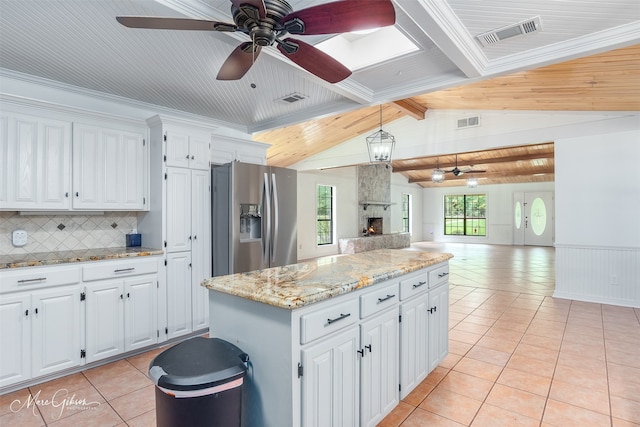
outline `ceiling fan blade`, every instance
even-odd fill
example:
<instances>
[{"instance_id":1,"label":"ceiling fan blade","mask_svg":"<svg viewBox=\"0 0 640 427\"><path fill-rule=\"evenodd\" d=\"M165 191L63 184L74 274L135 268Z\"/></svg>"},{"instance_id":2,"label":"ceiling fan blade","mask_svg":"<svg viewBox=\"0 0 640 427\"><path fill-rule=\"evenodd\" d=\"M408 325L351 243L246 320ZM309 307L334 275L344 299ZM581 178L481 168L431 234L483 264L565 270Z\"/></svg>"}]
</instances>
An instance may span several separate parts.
<instances>
[{"instance_id":1,"label":"ceiling fan blade","mask_svg":"<svg viewBox=\"0 0 640 427\"><path fill-rule=\"evenodd\" d=\"M204 20L200 20L184 18L152 17L132 16L120 16L115 18L119 23L129 28L148 29L183 30L210 31L234 31L238 28L233 24Z\"/></svg>"},{"instance_id":2,"label":"ceiling fan blade","mask_svg":"<svg viewBox=\"0 0 640 427\"><path fill-rule=\"evenodd\" d=\"M289 33L307 35L340 33L381 27L395 24L395 11L391 0L344 0L310 7L294 12L284 17L281 21Z\"/></svg>"},{"instance_id":3,"label":"ceiling fan blade","mask_svg":"<svg viewBox=\"0 0 640 427\"><path fill-rule=\"evenodd\" d=\"M234 49L234 50L225 61L221 67L216 78L218 80L237 80L243 77L251 67L261 51L261 47L250 42L244 42Z\"/></svg>"},{"instance_id":4,"label":"ceiling fan blade","mask_svg":"<svg viewBox=\"0 0 640 427\"><path fill-rule=\"evenodd\" d=\"M352 72L342 64L327 54L311 45L300 40L288 38L282 41L278 41L278 50L295 63L318 77L331 83L336 83L350 76Z\"/></svg>"},{"instance_id":5,"label":"ceiling fan blade","mask_svg":"<svg viewBox=\"0 0 640 427\"><path fill-rule=\"evenodd\" d=\"M264 19L266 16L266 8L263 0L231 0L232 5L237 8L244 11L247 15L255 20L260 19ZM259 16L252 16L254 10L257 10ZM242 7L245 5L250 6L247 8Z\"/></svg>"},{"instance_id":6,"label":"ceiling fan blade","mask_svg":"<svg viewBox=\"0 0 640 427\"><path fill-rule=\"evenodd\" d=\"M486 170L472 170L474 169L466 171L464 172L466 173L486 173Z\"/></svg>"}]
</instances>

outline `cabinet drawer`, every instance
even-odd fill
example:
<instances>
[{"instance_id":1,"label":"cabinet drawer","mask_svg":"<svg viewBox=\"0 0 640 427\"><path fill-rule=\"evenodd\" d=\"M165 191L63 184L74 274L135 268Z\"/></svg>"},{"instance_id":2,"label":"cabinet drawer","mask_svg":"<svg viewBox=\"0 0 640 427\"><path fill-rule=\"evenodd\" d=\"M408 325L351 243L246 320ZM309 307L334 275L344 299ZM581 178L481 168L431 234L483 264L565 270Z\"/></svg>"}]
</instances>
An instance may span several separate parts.
<instances>
[{"instance_id":1,"label":"cabinet drawer","mask_svg":"<svg viewBox=\"0 0 640 427\"><path fill-rule=\"evenodd\" d=\"M399 299L398 293L398 283L393 283L360 296L360 317L364 318L392 306L397 303Z\"/></svg>"},{"instance_id":2,"label":"cabinet drawer","mask_svg":"<svg viewBox=\"0 0 640 427\"><path fill-rule=\"evenodd\" d=\"M82 277L84 281L90 281L114 278L133 276L153 273L157 272L158 266L158 257L143 258L139 258L123 261L105 261L90 265L84 265L83 270Z\"/></svg>"},{"instance_id":3,"label":"cabinet drawer","mask_svg":"<svg viewBox=\"0 0 640 427\"><path fill-rule=\"evenodd\" d=\"M423 270L418 273L406 278L400 282L400 299L403 300L410 298L415 295L420 294L428 289L428 277L427 272Z\"/></svg>"},{"instance_id":4,"label":"cabinet drawer","mask_svg":"<svg viewBox=\"0 0 640 427\"><path fill-rule=\"evenodd\" d=\"M358 321L358 299L354 298L347 301L324 308L312 313L301 316L301 345L306 343L355 323Z\"/></svg>"},{"instance_id":5,"label":"cabinet drawer","mask_svg":"<svg viewBox=\"0 0 640 427\"><path fill-rule=\"evenodd\" d=\"M0 293L17 291L38 289L46 287L65 285L70 285L80 283L81 276L80 271L80 266L76 265L75 266L51 267L40 267L13 269L0 272Z\"/></svg>"},{"instance_id":6,"label":"cabinet drawer","mask_svg":"<svg viewBox=\"0 0 640 427\"><path fill-rule=\"evenodd\" d=\"M433 270L429 272L429 288L433 288L439 285L448 281L449 269L448 263L447 265L442 266Z\"/></svg>"}]
</instances>

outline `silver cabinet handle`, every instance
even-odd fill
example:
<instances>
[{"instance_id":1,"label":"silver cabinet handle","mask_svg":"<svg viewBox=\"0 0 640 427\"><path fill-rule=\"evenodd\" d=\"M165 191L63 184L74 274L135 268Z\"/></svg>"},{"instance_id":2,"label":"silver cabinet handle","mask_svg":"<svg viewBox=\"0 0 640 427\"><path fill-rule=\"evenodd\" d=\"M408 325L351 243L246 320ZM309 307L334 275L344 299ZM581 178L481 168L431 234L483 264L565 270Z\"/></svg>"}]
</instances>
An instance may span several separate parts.
<instances>
[{"instance_id":1,"label":"silver cabinet handle","mask_svg":"<svg viewBox=\"0 0 640 427\"><path fill-rule=\"evenodd\" d=\"M122 273L135 271L135 269L134 267L130 267L132 268L118 269L114 270L114 273Z\"/></svg>"},{"instance_id":2,"label":"silver cabinet handle","mask_svg":"<svg viewBox=\"0 0 640 427\"><path fill-rule=\"evenodd\" d=\"M419 284L413 284L412 288L417 288L422 286L426 284L428 282L424 281L420 281L420 282L417 283Z\"/></svg>"},{"instance_id":3,"label":"silver cabinet handle","mask_svg":"<svg viewBox=\"0 0 640 427\"><path fill-rule=\"evenodd\" d=\"M17 284L18 283L23 283L21 284L27 283L43 281L46 281L46 277L38 277L40 278L26 279L18 280Z\"/></svg>"},{"instance_id":4,"label":"silver cabinet handle","mask_svg":"<svg viewBox=\"0 0 640 427\"><path fill-rule=\"evenodd\" d=\"M344 319L350 316L351 315L350 313L344 314L341 313L339 317L332 319L327 319L327 323L330 324Z\"/></svg>"},{"instance_id":5,"label":"silver cabinet handle","mask_svg":"<svg viewBox=\"0 0 640 427\"><path fill-rule=\"evenodd\" d=\"M437 276L440 278L445 277L450 273L446 272L444 273L442 273Z\"/></svg>"}]
</instances>

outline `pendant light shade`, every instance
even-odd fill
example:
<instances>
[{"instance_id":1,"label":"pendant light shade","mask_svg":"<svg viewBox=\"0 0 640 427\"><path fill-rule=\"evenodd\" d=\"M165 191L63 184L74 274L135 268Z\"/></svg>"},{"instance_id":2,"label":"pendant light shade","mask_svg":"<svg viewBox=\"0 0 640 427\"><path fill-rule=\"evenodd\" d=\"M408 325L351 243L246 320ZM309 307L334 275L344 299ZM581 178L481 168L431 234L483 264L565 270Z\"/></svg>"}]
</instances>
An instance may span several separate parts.
<instances>
[{"instance_id":1,"label":"pendant light shade","mask_svg":"<svg viewBox=\"0 0 640 427\"><path fill-rule=\"evenodd\" d=\"M478 179L474 177L471 177L467 179L467 187L470 188L476 188L478 184Z\"/></svg>"},{"instance_id":2,"label":"pendant light shade","mask_svg":"<svg viewBox=\"0 0 640 427\"><path fill-rule=\"evenodd\" d=\"M392 159L392 156L395 145L395 137L382 129L382 105L380 105L380 129L366 138L367 147L369 153L370 163L390 163Z\"/></svg>"},{"instance_id":3,"label":"pendant light shade","mask_svg":"<svg viewBox=\"0 0 640 427\"><path fill-rule=\"evenodd\" d=\"M443 170L439 169L434 169L432 173L431 178L433 182L439 183L443 182L445 177L445 173Z\"/></svg>"}]
</instances>

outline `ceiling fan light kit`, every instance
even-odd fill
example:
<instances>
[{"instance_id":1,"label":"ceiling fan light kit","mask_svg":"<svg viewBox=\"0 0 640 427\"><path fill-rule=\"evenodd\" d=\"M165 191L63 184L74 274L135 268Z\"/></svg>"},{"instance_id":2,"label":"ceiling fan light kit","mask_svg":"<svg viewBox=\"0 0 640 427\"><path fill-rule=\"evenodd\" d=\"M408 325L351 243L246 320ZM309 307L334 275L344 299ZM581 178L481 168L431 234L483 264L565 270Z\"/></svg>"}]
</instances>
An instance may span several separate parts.
<instances>
[{"instance_id":1,"label":"ceiling fan light kit","mask_svg":"<svg viewBox=\"0 0 640 427\"><path fill-rule=\"evenodd\" d=\"M229 32L242 32L249 36L250 40L236 47L222 65L217 76L218 80L240 80L253 65L263 47L276 44L279 51L290 60L307 71L330 83L340 82L351 75L351 70L335 59L312 45L293 38L285 38L288 34L309 35L335 34L382 27L395 24L395 11L391 0L345 0L322 4L296 11L284 0L231 0L231 11L235 24L195 19L155 17L117 17L118 22L127 27L143 29L186 30Z\"/></svg>"}]
</instances>

